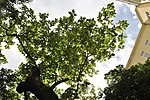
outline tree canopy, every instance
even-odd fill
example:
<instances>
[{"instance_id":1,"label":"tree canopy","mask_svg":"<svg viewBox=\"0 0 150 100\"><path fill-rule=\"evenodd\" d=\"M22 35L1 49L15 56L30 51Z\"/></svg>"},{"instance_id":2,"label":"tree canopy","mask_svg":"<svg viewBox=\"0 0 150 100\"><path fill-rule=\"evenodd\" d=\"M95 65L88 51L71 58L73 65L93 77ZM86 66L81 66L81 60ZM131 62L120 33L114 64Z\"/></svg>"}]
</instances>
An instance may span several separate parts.
<instances>
[{"instance_id":1,"label":"tree canopy","mask_svg":"<svg viewBox=\"0 0 150 100\"><path fill-rule=\"evenodd\" d=\"M126 37L123 33L126 28L128 24L126 20L119 21L118 23L114 23L113 19L115 16L115 9L113 3L110 3L99 12L96 21L94 18L78 17L74 10L70 11L68 16L65 16L51 20L49 19L49 15L45 13L40 13L37 17L32 9L23 4L20 8L16 8L13 6L2 16L0 18L0 41L1 45L0 54L1 59L0 60L3 63L7 63L7 59L5 57L2 53L2 49L9 49L11 45L17 45L19 50L25 57L26 61L22 63L17 67L20 69L15 71L15 80L16 81L12 80L16 85L12 86L14 89L18 83L19 84L17 89L24 84L28 86L33 85L37 85L39 90L43 89L51 90L55 83L60 82L65 79L69 79L66 83L69 87L65 90L61 90L55 87L55 91L59 98L66 100L67 99L71 100L77 98L83 99L90 98L94 99L99 98L99 95L96 95L94 85L90 83L87 76L91 77L99 71L95 70L95 66L96 61L104 61L110 58L115 55L116 49L122 49L124 46L124 38ZM38 78L39 85L31 81L34 78ZM34 94L33 88L25 91L29 91ZM5 87L6 90L12 87ZM46 88L46 85L50 87L51 88ZM30 95L29 97L34 98ZM9 74L4 75L10 75Z\"/></svg>"},{"instance_id":2,"label":"tree canopy","mask_svg":"<svg viewBox=\"0 0 150 100\"><path fill-rule=\"evenodd\" d=\"M18 97L18 96L17 92L13 90L15 86L16 81L16 77L13 71L10 69L1 68L0 73L0 100L8 100L17 99ZM9 90L8 88L9 86Z\"/></svg>"},{"instance_id":3,"label":"tree canopy","mask_svg":"<svg viewBox=\"0 0 150 100\"><path fill-rule=\"evenodd\" d=\"M16 4L21 4L31 2L33 0L1 0L0 3L0 17L6 12L10 10L12 7L13 6Z\"/></svg>"},{"instance_id":4,"label":"tree canopy","mask_svg":"<svg viewBox=\"0 0 150 100\"><path fill-rule=\"evenodd\" d=\"M150 59L148 59L144 64L140 64L140 63L136 65L132 66L131 67L131 68L127 70L120 65L115 68L117 69L112 70L105 75L105 79L107 79L108 83L108 87L105 88L104 93L106 95L105 98L107 100L146 100L150 99L150 95L149 97L150 91Z\"/></svg>"}]
</instances>

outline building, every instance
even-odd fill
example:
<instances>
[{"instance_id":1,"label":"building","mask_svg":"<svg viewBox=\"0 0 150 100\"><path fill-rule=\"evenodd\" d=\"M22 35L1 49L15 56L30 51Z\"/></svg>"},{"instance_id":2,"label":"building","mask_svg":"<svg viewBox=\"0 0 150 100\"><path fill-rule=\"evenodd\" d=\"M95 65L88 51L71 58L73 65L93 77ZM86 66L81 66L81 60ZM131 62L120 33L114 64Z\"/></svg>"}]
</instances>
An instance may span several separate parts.
<instances>
[{"instance_id":1,"label":"building","mask_svg":"<svg viewBox=\"0 0 150 100\"><path fill-rule=\"evenodd\" d=\"M126 67L126 69L128 69L133 65L137 64L138 63L144 63L148 58L149 56L150 58L150 0L117 0L119 1L134 5L136 6L136 13L142 25L142 26L139 33L134 46L131 54L127 64Z\"/></svg>"},{"instance_id":2,"label":"building","mask_svg":"<svg viewBox=\"0 0 150 100\"><path fill-rule=\"evenodd\" d=\"M135 5L137 5L141 3L141 0L116 0L119 1L130 4Z\"/></svg>"},{"instance_id":3,"label":"building","mask_svg":"<svg viewBox=\"0 0 150 100\"><path fill-rule=\"evenodd\" d=\"M146 3L141 3L138 5L136 5L136 13L142 25L142 27L141 28L138 36L133 49L127 64L126 67L127 69L130 68L131 65L134 65L138 63L144 63L149 56L150 58L150 2L144 2Z\"/></svg>"},{"instance_id":4,"label":"building","mask_svg":"<svg viewBox=\"0 0 150 100\"><path fill-rule=\"evenodd\" d=\"M150 2L150 0L116 0L119 1L123 2L133 5L138 5L145 2Z\"/></svg>"}]
</instances>

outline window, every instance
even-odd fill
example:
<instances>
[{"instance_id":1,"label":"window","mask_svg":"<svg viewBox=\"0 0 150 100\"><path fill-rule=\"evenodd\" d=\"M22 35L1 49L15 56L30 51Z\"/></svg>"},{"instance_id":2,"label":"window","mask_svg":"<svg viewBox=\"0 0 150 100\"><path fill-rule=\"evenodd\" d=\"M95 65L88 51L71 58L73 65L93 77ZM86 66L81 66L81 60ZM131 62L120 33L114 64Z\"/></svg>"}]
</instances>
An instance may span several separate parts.
<instances>
[{"instance_id":1,"label":"window","mask_svg":"<svg viewBox=\"0 0 150 100\"><path fill-rule=\"evenodd\" d=\"M145 58L146 58L150 57L150 54L146 52L142 51L141 56Z\"/></svg>"},{"instance_id":2,"label":"window","mask_svg":"<svg viewBox=\"0 0 150 100\"><path fill-rule=\"evenodd\" d=\"M141 0L141 2L149 2L150 0Z\"/></svg>"},{"instance_id":3,"label":"window","mask_svg":"<svg viewBox=\"0 0 150 100\"><path fill-rule=\"evenodd\" d=\"M145 45L150 46L150 40L146 40Z\"/></svg>"},{"instance_id":4,"label":"window","mask_svg":"<svg viewBox=\"0 0 150 100\"><path fill-rule=\"evenodd\" d=\"M146 12L148 19L150 19L150 11L148 12Z\"/></svg>"}]
</instances>

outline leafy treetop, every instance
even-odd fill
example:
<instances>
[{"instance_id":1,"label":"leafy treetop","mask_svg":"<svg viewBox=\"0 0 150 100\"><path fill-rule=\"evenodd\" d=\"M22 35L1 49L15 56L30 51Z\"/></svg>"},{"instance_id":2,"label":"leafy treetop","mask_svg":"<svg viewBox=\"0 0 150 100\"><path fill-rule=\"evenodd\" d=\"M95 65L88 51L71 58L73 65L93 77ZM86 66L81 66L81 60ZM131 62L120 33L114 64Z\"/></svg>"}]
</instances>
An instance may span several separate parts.
<instances>
[{"instance_id":1,"label":"leafy treetop","mask_svg":"<svg viewBox=\"0 0 150 100\"><path fill-rule=\"evenodd\" d=\"M113 22L113 17L115 17L115 11L113 3L111 3L106 6L108 7L102 9L99 13L97 19L91 18L88 19L85 17L76 18L77 15L73 9L70 13L69 11L69 16L65 16L51 20L48 19L48 14L44 13L39 13L38 19L34 12L31 8L27 8L24 4L20 9L17 9L12 6L0 19L0 42L6 50L12 45L17 44L19 50L26 58L26 63L20 63L18 74L22 76L21 80L26 77L28 73L32 66L38 66L41 70L41 77L42 81L46 84L50 84L59 80L66 77L70 79L67 83L69 87L66 91L66 95L68 90L69 92L70 98L80 97L84 98L84 94L88 92L81 88L86 88L91 85L86 76L91 76L97 72L95 69L95 61L104 61L110 58L115 55L115 50L124 48L124 38L126 37L123 33L128 25L127 21L123 20L115 24ZM0 51L1 63L7 63L5 56L1 53L2 45ZM67 96L61 95L65 98Z\"/></svg>"},{"instance_id":2,"label":"leafy treetop","mask_svg":"<svg viewBox=\"0 0 150 100\"><path fill-rule=\"evenodd\" d=\"M104 93L106 95L105 98L107 100L127 100L125 99L134 100L146 100L150 98L149 94L150 92L150 59L148 59L144 64L140 64L140 63L131 67L131 68L127 70L121 65L117 66L114 70L112 70L105 75L105 78L108 82L108 87L105 88Z\"/></svg>"}]
</instances>

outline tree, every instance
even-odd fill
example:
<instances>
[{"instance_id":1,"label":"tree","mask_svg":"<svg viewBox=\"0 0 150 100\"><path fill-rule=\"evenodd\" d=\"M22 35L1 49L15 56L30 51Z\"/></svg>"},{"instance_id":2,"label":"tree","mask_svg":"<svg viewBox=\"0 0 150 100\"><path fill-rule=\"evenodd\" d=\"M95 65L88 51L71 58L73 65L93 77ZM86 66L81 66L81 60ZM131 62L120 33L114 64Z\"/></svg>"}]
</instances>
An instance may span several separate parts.
<instances>
[{"instance_id":1,"label":"tree","mask_svg":"<svg viewBox=\"0 0 150 100\"><path fill-rule=\"evenodd\" d=\"M15 77L16 79L16 77L12 70L10 69L1 68L0 73L0 92L1 90L0 95L0 100L8 100L17 99L18 97L18 96L17 92L13 90L13 87L16 85L14 84L16 81Z\"/></svg>"},{"instance_id":2,"label":"tree","mask_svg":"<svg viewBox=\"0 0 150 100\"><path fill-rule=\"evenodd\" d=\"M19 4L31 2L33 0L1 0L0 3L0 17L8 11L6 10L8 10L13 7L11 6L14 6L14 4Z\"/></svg>"},{"instance_id":3,"label":"tree","mask_svg":"<svg viewBox=\"0 0 150 100\"><path fill-rule=\"evenodd\" d=\"M150 99L150 95L149 97L150 91L150 59L149 59L144 63L146 64L140 64L140 63L131 67L131 68L127 70L121 66L122 65L116 67L116 69L112 70L105 75L106 80L107 78L108 83L108 87L105 88L104 93L106 95L105 98L107 100L146 100Z\"/></svg>"},{"instance_id":4,"label":"tree","mask_svg":"<svg viewBox=\"0 0 150 100\"><path fill-rule=\"evenodd\" d=\"M44 13L40 13L39 16L34 15L34 11L24 5L18 9L12 7L5 15L1 17L0 22L0 43L4 43L3 47L8 50L11 45L17 45L19 50L26 58L26 62L20 64L19 69L16 73L18 86L17 87L17 91L20 93L29 91L34 94L38 98L44 100L48 100L52 98L58 99L58 97L65 100L67 99L72 100L76 98L86 99L86 94L90 94L90 98L98 98L94 91L95 91L93 84L88 81L87 76L91 77L98 72L95 68L95 61L104 61L110 58L115 55L115 50L124 48L124 38L126 37L123 33L128 25L127 21L123 20L115 24L113 22L113 17L115 17L115 11L113 3L111 3L101 10L98 15L97 20L93 18L88 19L84 17L76 18L77 15L73 9L70 13L69 11L69 16L65 16L51 20L48 19L48 14ZM66 81L68 87L65 91L55 88L58 84ZM0 60L3 64L7 62L5 56L0 52L1 59ZM46 99L43 97L47 97Z\"/></svg>"}]
</instances>

